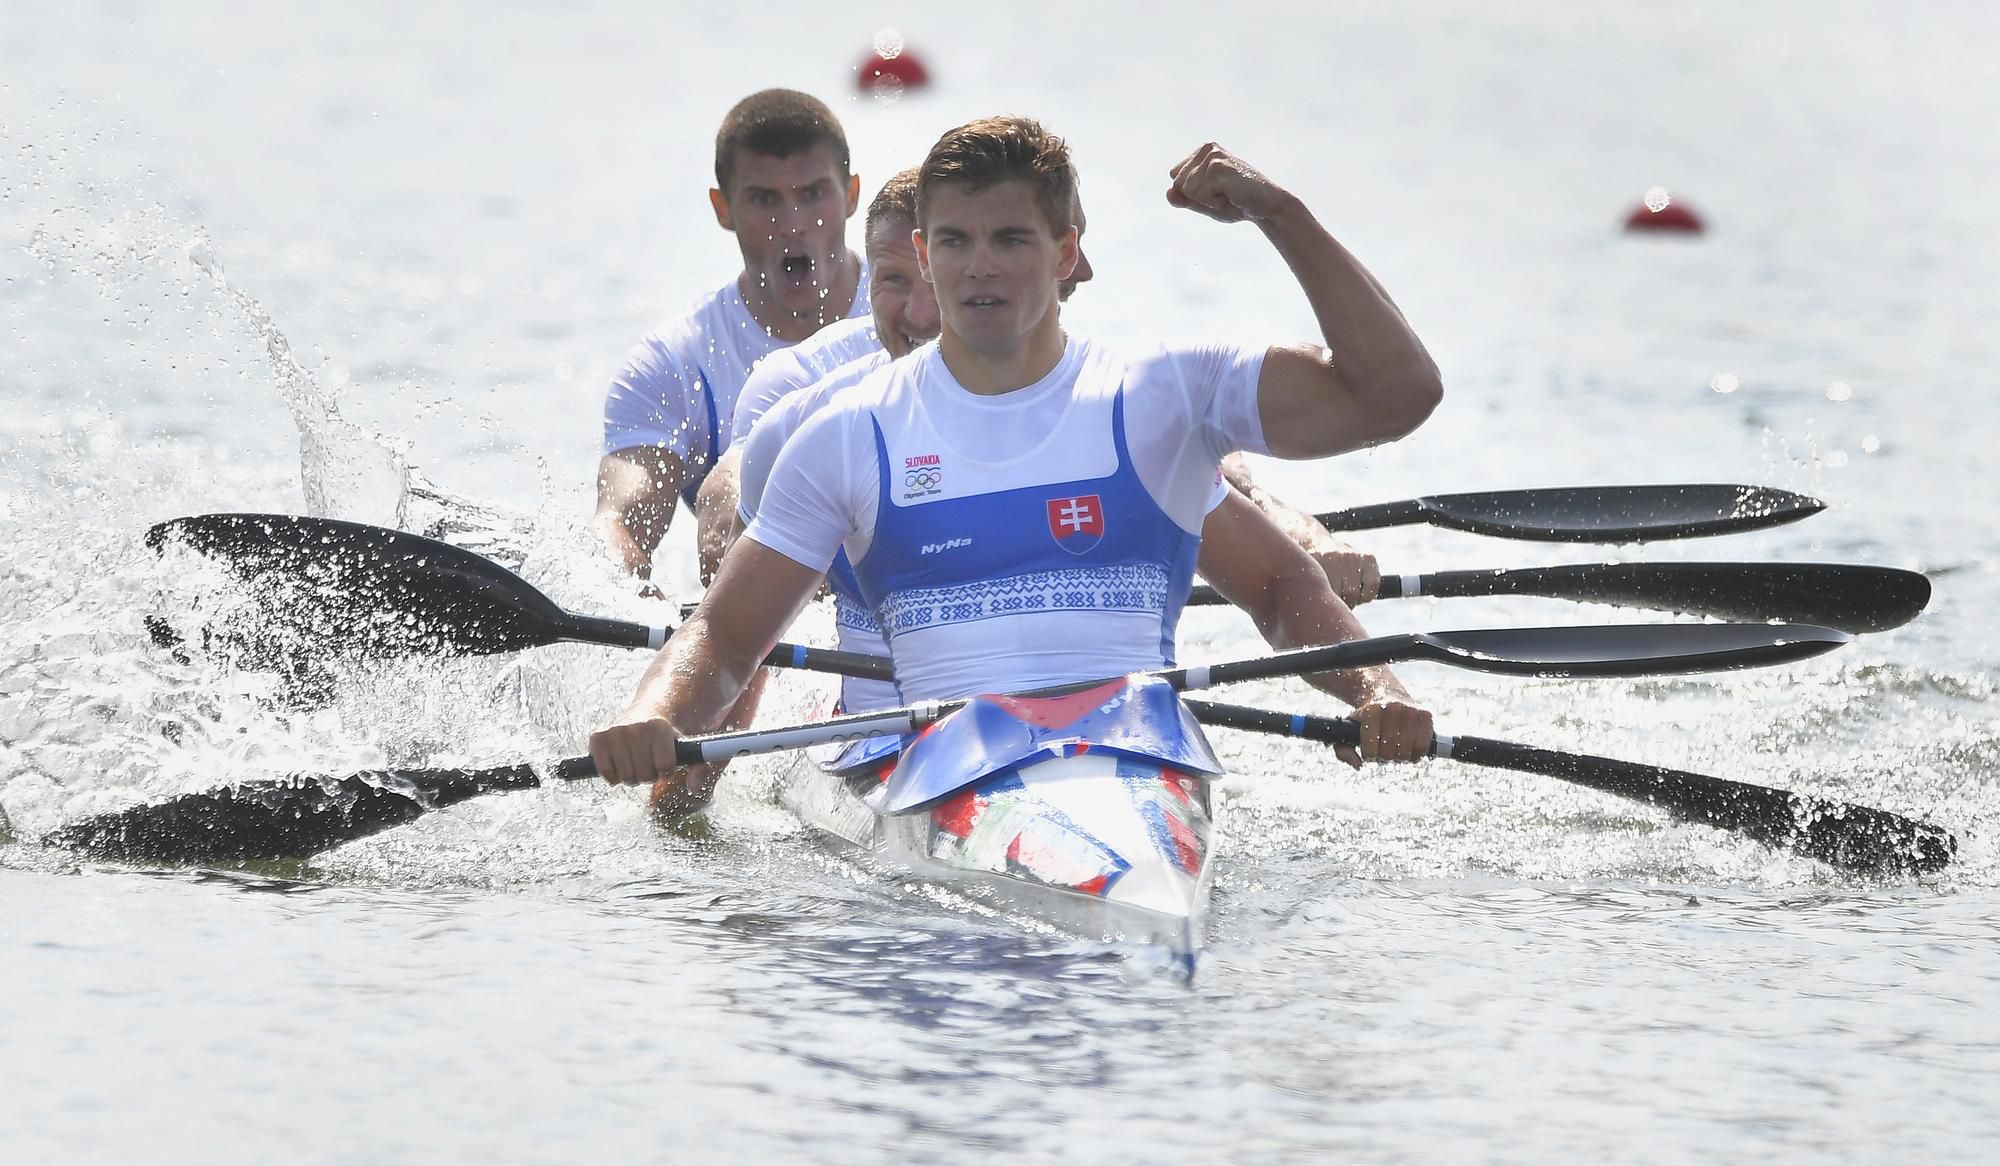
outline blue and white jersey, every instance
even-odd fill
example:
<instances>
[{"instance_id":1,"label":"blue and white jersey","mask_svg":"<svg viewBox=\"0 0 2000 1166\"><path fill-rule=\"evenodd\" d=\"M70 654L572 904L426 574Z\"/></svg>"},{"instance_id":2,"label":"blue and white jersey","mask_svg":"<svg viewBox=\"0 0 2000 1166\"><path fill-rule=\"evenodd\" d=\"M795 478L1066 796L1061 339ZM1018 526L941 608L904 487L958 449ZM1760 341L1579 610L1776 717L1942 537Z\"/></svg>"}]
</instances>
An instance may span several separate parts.
<instances>
[{"instance_id":1,"label":"blue and white jersey","mask_svg":"<svg viewBox=\"0 0 2000 1166\"><path fill-rule=\"evenodd\" d=\"M1013 691L1164 666L1173 658L1173 629L1187 595L1203 521L1216 500L1216 465L1232 449L1266 452L1255 390L1264 352L1228 346L1148 349L1135 357L1074 337L1053 371L1034 385L993 397L969 393L955 381L935 346L889 365L831 399L784 445L746 537L821 571L844 546L862 591L889 636L902 695L911 700Z\"/></svg>"},{"instance_id":2,"label":"blue and white jersey","mask_svg":"<svg viewBox=\"0 0 2000 1166\"><path fill-rule=\"evenodd\" d=\"M890 362L888 352L877 344L872 351L801 387L794 387L765 407L739 442L739 518L747 527L756 516L772 468L782 448L796 430L832 396L864 379L870 372ZM890 646L862 595L844 551L836 555L825 576L834 599L837 645L842 650L890 658ZM895 684L849 677L841 681L840 708L848 713L894 707L904 702ZM776 355L759 368L745 394L745 404L768 367L796 349ZM831 326L800 346L812 345L822 336L839 328L851 332L853 321ZM871 341L875 335L871 326L867 334Z\"/></svg>"},{"instance_id":3,"label":"blue and white jersey","mask_svg":"<svg viewBox=\"0 0 2000 1166\"><path fill-rule=\"evenodd\" d=\"M753 367L764 358L790 345L769 335L752 315L734 280L698 302L691 310L644 337L630 353L610 384L605 403L602 454L650 446L678 455L687 469L681 492L690 503L710 468L728 447L738 397ZM867 274L864 265L849 317L868 315Z\"/></svg>"},{"instance_id":4,"label":"blue and white jersey","mask_svg":"<svg viewBox=\"0 0 2000 1166\"><path fill-rule=\"evenodd\" d=\"M872 315L863 315L832 323L800 343L771 355L756 365L741 390L732 424L731 445L742 443L759 420L778 403L799 390L814 385L837 370L863 358L878 357L886 361L886 353L877 336Z\"/></svg>"}]
</instances>

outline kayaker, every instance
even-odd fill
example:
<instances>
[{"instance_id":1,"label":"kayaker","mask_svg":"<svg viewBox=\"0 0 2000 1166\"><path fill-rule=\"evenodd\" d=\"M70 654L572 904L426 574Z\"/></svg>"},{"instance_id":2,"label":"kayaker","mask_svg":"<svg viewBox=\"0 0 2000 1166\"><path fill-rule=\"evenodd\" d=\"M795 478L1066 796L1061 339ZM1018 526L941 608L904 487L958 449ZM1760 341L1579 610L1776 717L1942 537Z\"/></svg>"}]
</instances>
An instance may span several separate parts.
<instances>
[{"instance_id":1,"label":"kayaker","mask_svg":"<svg viewBox=\"0 0 2000 1166\"><path fill-rule=\"evenodd\" d=\"M738 493L733 537L754 519L772 466L791 435L837 393L938 335L941 323L934 294L921 275L911 237L916 224L917 167L893 175L870 202L863 236L870 275L871 316L835 323L801 344L770 356L751 374L738 401L735 437L723 462L738 467L731 480ZM1349 578L1373 573L1373 558L1349 548L1329 552L1324 527L1266 494L1256 500L1237 488L1235 477L1220 485L1203 529L1197 571L1249 613L1272 645L1280 649L1333 642L1367 634L1332 586L1337 573L1328 560L1339 559ZM842 553L828 571L841 649L887 656L890 648L856 586ZM1409 696L1387 668L1308 678L1352 705L1365 704L1377 689L1408 700ZM889 682L848 678L841 684L840 709L847 713L903 704L902 694ZM1079 245L1077 267L1057 288L1061 303L1094 274L1082 246L1087 221L1079 198L1071 210ZM727 723L746 726L750 719L740 703ZM1317 533L1321 555L1307 556L1313 533L1297 536L1295 529ZM720 475L712 475L703 492L712 488Z\"/></svg>"},{"instance_id":2,"label":"kayaker","mask_svg":"<svg viewBox=\"0 0 2000 1166\"><path fill-rule=\"evenodd\" d=\"M830 324L808 339L766 358L751 372L738 399L729 448L700 488L698 511L703 528L700 539L705 569L719 558L750 518L738 503L744 445L757 421L787 396L858 360L880 361L900 357L939 334L936 300L919 272L910 233L915 228L916 167L894 174L871 201L864 225L864 248L871 274L866 291L875 306L871 313ZM1254 482L1243 455L1233 452L1223 463L1224 479L1264 511L1320 565L1339 600L1351 608L1375 599L1379 585L1379 568L1375 557L1338 539L1313 517L1285 503ZM1077 267L1058 287L1060 303L1095 274L1081 243L1088 221L1079 198L1071 210L1079 241ZM765 441L766 457L774 458L781 441ZM786 436L803 418L795 415ZM727 521L728 531L710 529Z\"/></svg>"},{"instance_id":3,"label":"kayaker","mask_svg":"<svg viewBox=\"0 0 2000 1166\"><path fill-rule=\"evenodd\" d=\"M1324 457L1403 436L1426 418L1442 394L1434 363L1382 288L1295 197L1225 150L1206 144L1173 167L1168 202L1225 222L1254 221L1290 266L1317 317L1325 343L1264 348L1179 344L1126 351L1062 332L1056 290L1078 265L1073 172L1064 143L1028 119L994 118L953 129L930 151L919 177L919 264L936 291L943 325L939 345L878 371L816 413L778 457L758 512L697 609L649 669L619 723L592 735L592 755L609 781L650 781L672 773L675 732L710 729L742 691L762 654L812 596L837 549L847 550L861 590L888 630L903 695L913 699L1029 689L1165 665L1222 457L1238 449L1296 459ZM1383 694L1357 708L1365 757L1414 758L1429 748L1428 714L1400 698Z\"/></svg>"},{"instance_id":4,"label":"kayaker","mask_svg":"<svg viewBox=\"0 0 2000 1166\"><path fill-rule=\"evenodd\" d=\"M793 89L767 89L746 97L729 111L716 134L715 186L708 194L718 225L734 234L744 265L739 275L639 342L608 388L593 526L614 560L644 579L681 497L695 505L696 490L728 444L736 398L751 368L765 356L808 337L828 323L868 311L862 262L845 243L846 222L858 208L860 186L839 121L825 103Z\"/></svg>"}]
</instances>

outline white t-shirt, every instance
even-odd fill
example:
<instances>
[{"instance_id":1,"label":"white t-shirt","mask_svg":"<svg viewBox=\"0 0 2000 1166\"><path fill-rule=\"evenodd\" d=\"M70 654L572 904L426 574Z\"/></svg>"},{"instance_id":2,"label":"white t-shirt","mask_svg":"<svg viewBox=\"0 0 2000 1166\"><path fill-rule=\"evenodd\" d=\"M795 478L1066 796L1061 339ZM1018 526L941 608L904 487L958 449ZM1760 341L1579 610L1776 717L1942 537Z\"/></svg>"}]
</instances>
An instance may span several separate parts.
<instances>
[{"instance_id":1,"label":"white t-shirt","mask_svg":"<svg viewBox=\"0 0 2000 1166\"><path fill-rule=\"evenodd\" d=\"M752 370L739 395L732 425L731 445L742 442L759 419L781 400L797 391L820 381L830 373L858 359L883 353L871 315L864 314L830 324L799 344L770 355Z\"/></svg>"},{"instance_id":2,"label":"white t-shirt","mask_svg":"<svg viewBox=\"0 0 2000 1166\"><path fill-rule=\"evenodd\" d=\"M789 346L769 335L751 314L734 279L696 304L691 310L641 339L612 381L605 401L602 453L649 446L677 454L690 469L690 485L698 481L729 446L737 399L753 367L762 359ZM848 317L868 315L868 275L864 264Z\"/></svg>"},{"instance_id":3,"label":"white t-shirt","mask_svg":"<svg viewBox=\"0 0 2000 1166\"><path fill-rule=\"evenodd\" d=\"M739 516L747 527L758 511L768 479L782 449L801 426L836 394L857 384L891 360L886 350L877 346L875 351L841 366L803 388L791 392L766 408L744 436L739 437Z\"/></svg>"}]
</instances>

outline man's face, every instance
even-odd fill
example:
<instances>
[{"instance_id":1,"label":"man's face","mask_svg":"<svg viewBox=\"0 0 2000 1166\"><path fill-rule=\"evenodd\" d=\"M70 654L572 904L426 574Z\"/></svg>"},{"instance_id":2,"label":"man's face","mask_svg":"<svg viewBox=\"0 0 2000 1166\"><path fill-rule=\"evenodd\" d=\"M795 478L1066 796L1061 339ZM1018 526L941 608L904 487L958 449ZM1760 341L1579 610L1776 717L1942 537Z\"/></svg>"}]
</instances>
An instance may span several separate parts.
<instances>
[{"instance_id":1,"label":"man's face","mask_svg":"<svg viewBox=\"0 0 2000 1166\"><path fill-rule=\"evenodd\" d=\"M928 193L928 225L918 234L920 263L933 286L941 316L961 342L974 352L999 354L1009 352L1055 309L1058 283L1073 276L1078 254L1075 230L1055 231L1042 211L1029 183L1011 180L974 192L957 183L942 183Z\"/></svg>"},{"instance_id":2,"label":"man's face","mask_svg":"<svg viewBox=\"0 0 2000 1166\"><path fill-rule=\"evenodd\" d=\"M843 315L847 305L826 302L838 280L835 273L845 253L844 224L859 203L859 179L842 176L831 146L821 143L804 152L779 157L737 150L728 191L711 190L711 200L719 223L736 234L751 293L795 316Z\"/></svg>"},{"instance_id":3,"label":"man's face","mask_svg":"<svg viewBox=\"0 0 2000 1166\"><path fill-rule=\"evenodd\" d=\"M890 214L879 221L866 242L870 268L870 297L872 314L878 337L891 357L900 357L939 334L940 322L936 297L931 285L922 278L912 235L913 223L907 218Z\"/></svg>"}]
</instances>

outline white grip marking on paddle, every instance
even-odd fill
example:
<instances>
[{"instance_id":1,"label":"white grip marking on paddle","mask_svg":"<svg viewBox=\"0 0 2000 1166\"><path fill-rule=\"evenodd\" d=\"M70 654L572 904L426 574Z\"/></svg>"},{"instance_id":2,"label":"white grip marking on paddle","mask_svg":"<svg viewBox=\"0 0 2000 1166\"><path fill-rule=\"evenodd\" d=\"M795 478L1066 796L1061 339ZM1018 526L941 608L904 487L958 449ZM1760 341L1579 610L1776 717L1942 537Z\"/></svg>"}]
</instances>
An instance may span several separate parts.
<instances>
[{"instance_id":1,"label":"white grip marking on paddle","mask_svg":"<svg viewBox=\"0 0 2000 1166\"><path fill-rule=\"evenodd\" d=\"M1210 687L1211 681L1211 666L1191 666L1185 670L1185 688L1191 690L1198 690Z\"/></svg>"},{"instance_id":2,"label":"white grip marking on paddle","mask_svg":"<svg viewBox=\"0 0 2000 1166\"><path fill-rule=\"evenodd\" d=\"M749 753L772 752L837 742L847 742L863 738L909 732L939 720L943 708L937 701L925 701L907 711L898 710L863 719L859 717L833 722L759 731L729 740L701 742L700 753L704 761L717 761Z\"/></svg>"},{"instance_id":3,"label":"white grip marking on paddle","mask_svg":"<svg viewBox=\"0 0 2000 1166\"><path fill-rule=\"evenodd\" d=\"M1400 596L1405 598L1422 596L1422 575L1400 575Z\"/></svg>"},{"instance_id":4,"label":"white grip marking on paddle","mask_svg":"<svg viewBox=\"0 0 2000 1166\"><path fill-rule=\"evenodd\" d=\"M1432 752L1432 756L1439 758L1451 758L1455 744L1453 738L1448 735L1434 733L1434 744Z\"/></svg>"},{"instance_id":5,"label":"white grip marking on paddle","mask_svg":"<svg viewBox=\"0 0 2000 1166\"><path fill-rule=\"evenodd\" d=\"M647 647L651 650L657 650L663 647L667 640L670 630L663 627L653 627L648 629L648 638Z\"/></svg>"}]
</instances>

